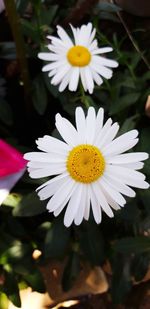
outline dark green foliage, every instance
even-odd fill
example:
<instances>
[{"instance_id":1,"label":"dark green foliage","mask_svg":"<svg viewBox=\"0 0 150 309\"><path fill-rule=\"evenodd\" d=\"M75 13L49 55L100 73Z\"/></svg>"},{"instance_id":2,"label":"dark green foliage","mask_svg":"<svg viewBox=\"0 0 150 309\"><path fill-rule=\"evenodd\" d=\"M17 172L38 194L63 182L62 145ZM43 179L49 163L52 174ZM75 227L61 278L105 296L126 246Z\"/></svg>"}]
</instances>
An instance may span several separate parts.
<instances>
[{"instance_id":1,"label":"dark green foliage","mask_svg":"<svg viewBox=\"0 0 150 309\"><path fill-rule=\"evenodd\" d=\"M44 253L46 258L60 258L64 257L65 253L69 243L70 233L70 229L67 229L64 225L62 216L61 216L56 219L55 219L47 232L45 239L44 249Z\"/></svg>"},{"instance_id":2,"label":"dark green foliage","mask_svg":"<svg viewBox=\"0 0 150 309\"><path fill-rule=\"evenodd\" d=\"M116 304L122 303L125 299L128 293L131 289L132 285L131 279L130 264L130 260L127 256L123 257L122 255L116 255L114 258L113 265L112 263L113 273L111 285L111 290L113 302Z\"/></svg>"},{"instance_id":3,"label":"dark green foliage","mask_svg":"<svg viewBox=\"0 0 150 309\"><path fill-rule=\"evenodd\" d=\"M46 211L45 202L40 201L36 193L37 192L33 192L23 197L16 207L14 208L13 213L14 216L25 217L34 216L42 213Z\"/></svg>"},{"instance_id":4,"label":"dark green foliage","mask_svg":"<svg viewBox=\"0 0 150 309\"><path fill-rule=\"evenodd\" d=\"M67 263L66 263L62 279L62 286L64 291L67 291L73 286L74 282L79 274L80 270L80 261L78 253L73 251L74 252L70 252Z\"/></svg>"},{"instance_id":5,"label":"dark green foliage","mask_svg":"<svg viewBox=\"0 0 150 309\"><path fill-rule=\"evenodd\" d=\"M131 254L136 253L134 254L142 253L146 251L150 251L150 239L147 237L142 236L139 236L135 237L130 237L122 238L122 239L117 241L114 246L114 250L115 250L124 254Z\"/></svg>"},{"instance_id":6,"label":"dark green foliage","mask_svg":"<svg viewBox=\"0 0 150 309\"><path fill-rule=\"evenodd\" d=\"M79 230L78 232L79 238L80 247L83 252L85 257L89 260L92 265L99 265L103 263L104 261L105 255L104 246L104 242L102 234L100 229L98 225L97 225L93 222L88 222L90 223L83 224Z\"/></svg>"}]
</instances>

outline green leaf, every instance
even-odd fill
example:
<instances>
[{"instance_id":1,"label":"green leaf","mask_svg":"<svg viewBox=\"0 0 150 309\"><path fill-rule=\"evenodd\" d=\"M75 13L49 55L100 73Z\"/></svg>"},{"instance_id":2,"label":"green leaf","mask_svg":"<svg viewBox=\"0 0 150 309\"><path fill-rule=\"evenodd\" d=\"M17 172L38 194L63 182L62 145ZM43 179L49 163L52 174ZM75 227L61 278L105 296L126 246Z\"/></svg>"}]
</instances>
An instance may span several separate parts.
<instances>
[{"instance_id":1,"label":"green leaf","mask_svg":"<svg viewBox=\"0 0 150 309\"><path fill-rule=\"evenodd\" d=\"M44 277L43 279L41 272L37 269L33 269L32 272L33 273L28 274L23 277L24 279L34 291L36 291L40 293L44 293L46 289L44 281Z\"/></svg>"},{"instance_id":2,"label":"green leaf","mask_svg":"<svg viewBox=\"0 0 150 309\"><path fill-rule=\"evenodd\" d=\"M132 261L131 268L132 274L134 277L136 281L141 281L143 279L147 272L149 267L150 256L149 252L148 254L146 253L144 253L140 255L136 255Z\"/></svg>"},{"instance_id":3,"label":"green leaf","mask_svg":"<svg viewBox=\"0 0 150 309\"><path fill-rule=\"evenodd\" d=\"M17 0L16 2L16 6L17 10L21 16L23 13L24 13L27 6L29 2L28 0L22 0L24 1L20 0Z\"/></svg>"},{"instance_id":4,"label":"green leaf","mask_svg":"<svg viewBox=\"0 0 150 309\"><path fill-rule=\"evenodd\" d=\"M104 248L104 243L102 235L100 230L96 223L90 222L89 223L83 224L80 229L79 232L79 240L81 248L84 253L86 258L94 265L100 265L104 260L105 255Z\"/></svg>"},{"instance_id":5,"label":"green leaf","mask_svg":"<svg viewBox=\"0 0 150 309\"><path fill-rule=\"evenodd\" d=\"M101 13L100 11L98 15L101 20L103 19L106 20L110 20L116 22L120 23L118 22L120 22L119 18L115 15L109 12L101 11Z\"/></svg>"},{"instance_id":6,"label":"green leaf","mask_svg":"<svg viewBox=\"0 0 150 309\"><path fill-rule=\"evenodd\" d=\"M144 206L147 212L147 214L150 214L150 205L149 207L150 199L150 190L138 190L138 194L140 198L141 199Z\"/></svg>"},{"instance_id":7,"label":"green leaf","mask_svg":"<svg viewBox=\"0 0 150 309\"><path fill-rule=\"evenodd\" d=\"M130 260L127 259L129 258L123 258L122 256L118 255L115 257L115 261L112 266L113 275L112 278L111 291L113 302L113 303L117 304L122 303L125 299L126 296L131 289L132 285L131 281L130 266Z\"/></svg>"},{"instance_id":8,"label":"green leaf","mask_svg":"<svg viewBox=\"0 0 150 309\"><path fill-rule=\"evenodd\" d=\"M20 308L21 306L21 302L19 292L18 283L15 277L15 274L13 273L14 272L9 270L5 271L5 283L2 289L2 293L3 291L7 296L9 299L15 306Z\"/></svg>"},{"instance_id":9,"label":"green leaf","mask_svg":"<svg viewBox=\"0 0 150 309\"><path fill-rule=\"evenodd\" d=\"M79 274L80 270L80 260L78 255L77 252L71 252L71 253L68 260L63 273L62 282L62 287L64 291L68 291L73 285L76 279Z\"/></svg>"},{"instance_id":10,"label":"green leaf","mask_svg":"<svg viewBox=\"0 0 150 309\"><path fill-rule=\"evenodd\" d=\"M41 201L35 192L33 192L27 195L28 196L23 197L19 204L13 209L13 215L16 216L21 217L25 217L34 216L42 213L46 211L46 202Z\"/></svg>"},{"instance_id":11,"label":"green leaf","mask_svg":"<svg viewBox=\"0 0 150 309\"><path fill-rule=\"evenodd\" d=\"M17 206L21 200L22 196L20 194L14 193L10 193L12 194L9 194L3 203L3 205L11 207L13 207L13 208Z\"/></svg>"},{"instance_id":12,"label":"green leaf","mask_svg":"<svg viewBox=\"0 0 150 309\"><path fill-rule=\"evenodd\" d=\"M12 111L10 106L4 99L0 98L0 120L7 125L12 125L13 123L13 116Z\"/></svg>"},{"instance_id":13,"label":"green leaf","mask_svg":"<svg viewBox=\"0 0 150 309\"><path fill-rule=\"evenodd\" d=\"M58 90L58 87L52 85L50 81L52 80L48 77L47 71L46 73L43 73L44 77L44 81L49 92L56 98L58 98L60 94Z\"/></svg>"},{"instance_id":14,"label":"green leaf","mask_svg":"<svg viewBox=\"0 0 150 309\"><path fill-rule=\"evenodd\" d=\"M136 198L133 200L130 199L129 201L123 209L120 210L122 211L117 211L116 215L116 219L120 225L120 227L123 223L123 225L133 227L138 225L141 219L140 215L141 215L139 208L137 206L137 202Z\"/></svg>"},{"instance_id":15,"label":"green leaf","mask_svg":"<svg viewBox=\"0 0 150 309\"><path fill-rule=\"evenodd\" d=\"M110 110L110 114L113 115L127 108L128 107L129 107L137 102L141 94L139 93L128 93L130 94L125 94L124 96L119 98L119 99L115 101L117 102L112 103Z\"/></svg>"},{"instance_id":16,"label":"green leaf","mask_svg":"<svg viewBox=\"0 0 150 309\"><path fill-rule=\"evenodd\" d=\"M148 251L150 251L150 238L142 236L138 236L136 237L129 237L123 238L117 241L116 242L114 245L114 250L118 252L120 252L124 254L136 254Z\"/></svg>"},{"instance_id":17,"label":"green leaf","mask_svg":"<svg viewBox=\"0 0 150 309\"><path fill-rule=\"evenodd\" d=\"M52 225L48 231L45 239L44 252L46 257L54 258L58 258L63 257L67 248L69 242L70 236L70 229L66 228L64 225L62 216L59 216L58 218L54 220Z\"/></svg>"},{"instance_id":18,"label":"green leaf","mask_svg":"<svg viewBox=\"0 0 150 309\"><path fill-rule=\"evenodd\" d=\"M113 12L117 12L122 10L120 7L112 3L110 3L106 1L102 1L96 6L96 10L97 8L101 11L111 12L109 13Z\"/></svg>"},{"instance_id":19,"label":"green leaf","mask_svg":"<svg viewBox=\"0 0 150 309\"><path fill-rule=\"evenodd\" d=\"M122 80L121 80L119 84L118 82L118 86L123 86L127 88L130 88L135 89L136 88L134 80L129 76L127 76L127 77L123 79L122 75L120 76Z\"/></svg>"},{"instance_id":20,"label":"green leaf","mask_svg":"<svg viewBox=\"0 0 150 309\"><path fill-rule=\"evenodd\" d=\"M2 264L4 265L8 263L17 264L20 262L24 263L23 262L24 257L28 256L27 257L31 260L31 252L32 254L31 248L29 245L25 244L24 245L21 241L14 239L10 241L9 242L9 247L3 248L3 251L1 250L2 251L0 257L0 264Z\"/></svg>"},{"instance_id":21,"label":"green leaf","mask_svg":"<svg viewBox=\"0 0 150 309\"><path fill-rule=\"evenodd\" d=\"M124 122L119 131L119 135L123 135L121 134L125 133L130 130L134 129L136 125L136 118L137 118L136 116L132 116L132 117L127 118Z\"/></svg>"},{"instance_id":22,"label":"green leaf","mask_svg":"<svg viewBox=\"0 0 150 309\"><path fill-rule=\"evenodd\" d=\"M58 9L58 5L51 5L49 9L47 10L43 9L42 8L40 12L41 20L41 24L44 25L50 25L52 22L55 16Z\"/></svg>"},{"instance_id":23,"label":"green leaf","mask_svg":"<svg viewBox=\"0 0 150 309\"><path fill-rule=\"evenodd\" d=\"M8 299L6 295L6 294L0 292L0 308L4 309L8 309Z\"/></svg>"},{"instance_id":24,"label":"green leaf","mask_svg":"<svg viewBox=\"0 0 150 309\"><path fill-rule=\"evenodd\" d=\"M32 92L33 104L37 112L41 115L43 115L46 109L48 101L45 85L44 83L42 74L40 74L34 79L33 83Z\"/></svg>"}]
</instances>

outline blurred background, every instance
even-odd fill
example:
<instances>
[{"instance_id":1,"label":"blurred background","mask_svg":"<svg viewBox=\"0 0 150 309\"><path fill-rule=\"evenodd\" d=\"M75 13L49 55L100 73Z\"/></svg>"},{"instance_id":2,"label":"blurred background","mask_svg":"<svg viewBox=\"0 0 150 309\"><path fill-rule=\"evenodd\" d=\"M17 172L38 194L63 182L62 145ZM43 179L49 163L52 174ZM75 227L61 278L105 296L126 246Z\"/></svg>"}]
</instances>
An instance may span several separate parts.
<instances>
[{"instance_id":1,"label":"blurred background","mask_svg":"<svg viewBox=\"0 0 150 309\"><path fill-rule=\"evenodd\" d=\"M21 178L4 201L0 209L0 309L25 308L23 309L65 308L69 307L74 309L125 308L150 308L150 191L138 190L135 200L129 199L125 208L116 212L115 217L111 220L104 215L102 224L96 225L91 214L89 222L84 222L78 227L74 225L68 229L63 226L63 214L56 218L46 211L46 203L39 200L35 192L36 187L43 183L45 179L30 179L26 172ZM138 129L140 133L140 141L135 150L150 152L150 4L150 0L123 0L109 1L87 0L30 0L0 0L0 138L4 140L22 153L36 149L35 140L45 134L57 136L54 124L55 115L58 111L74 123L74 110L79 104L86 110L83 98L78 90L74 95L67 90L60 94L57 87L51 85L47 74L41 72L42 61L37 58L38 51L46 50L47 34L56 34L56 25L62 25L70 34L69 23L75 26L86 24L90 21L97 30L97 39L100 46L113 46L112 58L119 62L119 66L115 71L111 80L105 80L101 87L96 87L92 96L86 95L86 101L97 109L101 106L105 108L106 116L110 116L121 125L120 134L134 128ZM144 171L150 181L150 161L146 160Z\"/></svg>"}]
</instances>

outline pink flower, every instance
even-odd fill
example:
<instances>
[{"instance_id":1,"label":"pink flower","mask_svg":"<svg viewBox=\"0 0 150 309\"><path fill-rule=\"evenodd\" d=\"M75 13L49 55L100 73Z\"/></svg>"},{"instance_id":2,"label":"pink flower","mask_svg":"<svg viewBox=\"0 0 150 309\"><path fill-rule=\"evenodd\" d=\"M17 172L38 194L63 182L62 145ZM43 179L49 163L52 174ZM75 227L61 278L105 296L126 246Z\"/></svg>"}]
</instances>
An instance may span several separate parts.
<instances>
[{"instance_id":1,"label":"pink flower","mask_svg":"<svg viewBox=\"0 0 150 309\"><path fill-rule=\"evenodd\" d=\"M17 150L13 147L11 146L1 139L0 140L0 205L1 205L5 198L6 198L10 191L21 177L25 171L25 169L27 161L23 159L23 155Z\"/></svg>"}]
</instances>

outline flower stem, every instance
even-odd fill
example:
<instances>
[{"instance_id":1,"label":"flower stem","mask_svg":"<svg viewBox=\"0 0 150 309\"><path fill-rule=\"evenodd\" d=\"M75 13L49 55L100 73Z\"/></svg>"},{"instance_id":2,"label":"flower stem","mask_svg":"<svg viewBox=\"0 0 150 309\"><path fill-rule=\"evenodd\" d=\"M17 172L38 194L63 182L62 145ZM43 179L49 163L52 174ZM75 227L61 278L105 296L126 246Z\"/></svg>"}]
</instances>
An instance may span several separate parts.
<instances>
[{"instance_id":1,"label":"flower stem","mask_svg":"<svg viewBox=\"0 0 150 309\"><path fill-rule=\"evenodd\" d=\"M20 23L19 17L16 10L16 6L14 0L4 0L5 5L7 13L8 18L12 32L16 46L16 50L17 56L19 62L22 80L23 80L24 90L25 100L27 112L28 111L30 110L29 106L30 108L29 102L31 102L30 98L31 92L29 74L28 69L28 65L26 57L26 52L25 43L21 32Z\"/></svg>"},{"instance_id":2,"label":"flower stem","mask_svg":"<svg viewBox=\"0 0 150 309\"><path fill-rule=\"evenodd\" d=\"M85 94L84 88L83 88L82 84L80 84L81 98L82 103L84 104L87 109L90 107L90 104L88 100L86 95Z\"/></svg>"}]
</instances>

